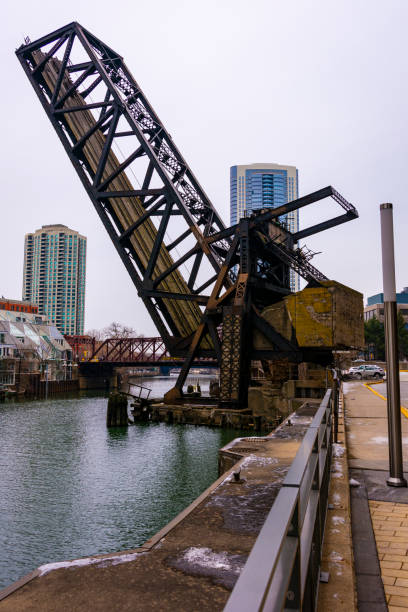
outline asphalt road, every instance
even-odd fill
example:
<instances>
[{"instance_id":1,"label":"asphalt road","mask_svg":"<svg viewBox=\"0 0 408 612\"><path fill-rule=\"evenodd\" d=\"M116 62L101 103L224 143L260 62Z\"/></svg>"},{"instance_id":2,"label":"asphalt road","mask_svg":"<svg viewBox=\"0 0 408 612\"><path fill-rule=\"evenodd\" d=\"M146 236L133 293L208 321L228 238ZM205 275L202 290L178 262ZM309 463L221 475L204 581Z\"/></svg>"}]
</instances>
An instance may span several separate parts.
<instances>
[{"instance_id":1,"label":"asphalt road","mask_svg":"<svg viewBox=\"0 0 408 612\"><path fill-rule=\"evenodd\" d=\"M408 372L400 372L400 387L401 403L404 407L408 408ZM387 395L386 383L382 383L372 387L378 392L386 397ZM368 380L364 382L369 382Z\"/></svg>"}]
</instances>

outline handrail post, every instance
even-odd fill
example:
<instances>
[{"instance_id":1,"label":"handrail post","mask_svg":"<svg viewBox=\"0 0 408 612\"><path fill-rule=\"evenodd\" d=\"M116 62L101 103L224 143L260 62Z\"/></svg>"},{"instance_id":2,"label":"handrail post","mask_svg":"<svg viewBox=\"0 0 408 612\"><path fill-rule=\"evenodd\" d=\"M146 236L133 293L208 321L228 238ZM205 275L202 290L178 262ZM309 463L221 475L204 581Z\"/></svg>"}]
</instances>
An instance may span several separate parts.
<instances>
[{"instance_id":1,"label":"handrail post","mask_svg":"<svg viewBox=\"0 0 408 612\"><path fill-rule=\"evenodd\" d=\"M333 439L334 443L338 443L338 409L339 401L338 403L339 393L338 385L339 381L337 371L337 370L333 368L332 373L333 373L332 392L332 398L333 424Z\"/></svg>"}]
</instances>

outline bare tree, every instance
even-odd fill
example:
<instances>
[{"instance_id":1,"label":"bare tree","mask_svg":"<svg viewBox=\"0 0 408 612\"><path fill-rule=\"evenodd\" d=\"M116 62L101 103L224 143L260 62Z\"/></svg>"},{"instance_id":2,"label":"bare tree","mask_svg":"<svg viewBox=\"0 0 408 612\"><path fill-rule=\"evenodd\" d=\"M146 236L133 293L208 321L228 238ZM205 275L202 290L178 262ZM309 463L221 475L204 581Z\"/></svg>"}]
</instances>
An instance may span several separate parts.
<instances>
[{"instance_id":1,"label":"bare tree","mask_svg":"<svg viewBox=\"0 0 408 612\"><path fill-rule=\"evenodd\" d=\"M121 324L117 322L112 322L111 324L102 330L104 338L126 338L138 336L137 335L136 331L131 327Z\"/></svg>"},{"instance_id":2,"label":"bare tree","mask_svg":"<svg viewBox=\"0 0 408 612\"><path fill-rule=\"evenodd\" d=\"M135 329L131 327L114 321L109 325L101 330L95 329L90 329L85 334L94 338L98 341L104 340L108 338L122 338L139 337L143 337L143 334L138 334Z\"/></svg>"},{"instance_id":3,"label":"bare tree","mask_svg":"<svg viewBox=\"0 0 408 612\"><path fill-rule=\"evenodd\" d=\"M89 330L85 332L85 335L92 337L99 341L104 339L104 330L93 329L89 329Z\"/></svg>"}]
</instances>

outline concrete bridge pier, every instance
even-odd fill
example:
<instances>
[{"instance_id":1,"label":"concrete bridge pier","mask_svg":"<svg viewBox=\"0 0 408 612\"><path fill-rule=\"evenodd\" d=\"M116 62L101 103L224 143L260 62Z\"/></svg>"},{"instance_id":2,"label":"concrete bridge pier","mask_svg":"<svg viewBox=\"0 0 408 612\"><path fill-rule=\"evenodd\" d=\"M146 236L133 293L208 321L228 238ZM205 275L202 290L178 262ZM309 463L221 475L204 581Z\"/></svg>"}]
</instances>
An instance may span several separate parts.
<instances>
[{"instance_id":1,"label":"concrete bridge pier","mask_svg":"<svg viewBox=\"0 0 408 612\"><path fill-rule=\"evenodd\" d=\"M95 364L87 362L79 365L79 386L80 390L93 389L101 389L110 390L118 388L118 376L115 367L109 363L104 364L96 363Z\"/></svg>"}]
</instances>

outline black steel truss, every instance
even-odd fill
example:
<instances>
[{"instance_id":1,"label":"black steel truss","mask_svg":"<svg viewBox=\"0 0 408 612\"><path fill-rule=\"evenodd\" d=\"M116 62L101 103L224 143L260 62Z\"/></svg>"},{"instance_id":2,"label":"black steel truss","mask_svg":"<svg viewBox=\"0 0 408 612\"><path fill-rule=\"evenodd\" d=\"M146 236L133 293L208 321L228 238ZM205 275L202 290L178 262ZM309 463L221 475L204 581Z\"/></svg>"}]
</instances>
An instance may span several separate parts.
<instances>
[{"instance_id":1,"label":"black steel truss","mask_svg":"<svg viewBox=\"0 0 408 612\"><path fill-rule=\"evenodd\" d=\"M47 114L58 134L73 164L152 318L169 348L174 345L174 339L183 335L175 324L166 299L206 303L201 287L207 288L209 280L218 274L222 263L222 253L228 248L229 238L222 238L208 246L204 239L225 229L223 222L168 133L119 55L77 23L72 23L34 42L23 45L16 53ZM148 221L160 218L148 262L142 261L131 239ZM140 181L140 189L118 189L113 186L115 179L124 175L134 161L146 161ZM129 198L137 198L144 210L132 223L125 225L115 212L114 202ZM192 266L183 291L170 291L159 286L163 281L187 262ZM157 260L164 243L169 220L177 216L180 222L177 236L167 244L168 265L158 271ZM113 145L119 138L122 147L126 141L127 157L111 172L106 172ZM68 116L87 112L88 124L86 130L79 138L70 125ZM85 150L96 134L103 135L104 145L92 165ZM177 254L184 239L194 237L194 242L181 256ZM73 58L74 42L83 56L80 62ZM224 279L225 288L231 285L230 277ZM98 97L97 101L88 100L92 93ZM55 73L54 81L49 82L52 69Z\"/></svg>"},{"instance_id":2,"label":"black steel truss","mask_svg":"<svg viewBox=\"0 0 408 612\"><path fill-rule=\"evenodd\" d=\"M243 382L233 401L240 402L247 383L248 360L263 357L252 352L250 329L257 328L270 340L271 347L263 356L269 359L285 356L295 361L303 360L298 347L281 336L260 315L262 308L281 299L290 292L289 271L294 270L310 283L317 284L327 278L310 264L308 252L296 246L298 240L358 217L357 209L330 186L274 209L258 210L232 227L226 227L137 83L118 54L77 23L72 23L32 43L28 40L16 53L45 110L171 355L186 357L176 386L180 393L191 364L198 356L215 357L225 374L225 389L230 393L237 375ZM294 233L289 232L281 219L290 212L323 200L330 196L345 212L335 217ZM169 223L177 221L175 237L167 238ZM127 151L121 160L117 155L118 142ZM139 169L136 186L131 175L135 164ZM186 275L183 268L187 263L191 266Z\"/></svg>"}]
</instances>

